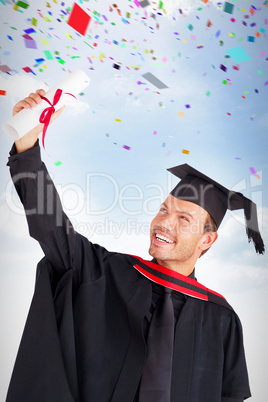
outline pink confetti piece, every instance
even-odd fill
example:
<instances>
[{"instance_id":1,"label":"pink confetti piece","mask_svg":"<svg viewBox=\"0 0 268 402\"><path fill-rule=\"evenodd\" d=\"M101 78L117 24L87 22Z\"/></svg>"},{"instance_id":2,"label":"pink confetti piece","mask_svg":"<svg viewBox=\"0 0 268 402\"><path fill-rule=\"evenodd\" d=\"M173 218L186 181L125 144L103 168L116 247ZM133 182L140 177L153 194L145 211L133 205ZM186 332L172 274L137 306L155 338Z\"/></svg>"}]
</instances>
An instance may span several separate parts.
<instances>
[{"instance_id":1,"label":"pink confetti piece","mask_svg":"<svg viewBox=\"0 0 268 402\"><path fill-rule=\"evenodd\" d=\"M260 179L260 176L259 176L254 168L255 167L250 167L249 169L253 175L259 179Z\"/></svg>"}]
</instances>

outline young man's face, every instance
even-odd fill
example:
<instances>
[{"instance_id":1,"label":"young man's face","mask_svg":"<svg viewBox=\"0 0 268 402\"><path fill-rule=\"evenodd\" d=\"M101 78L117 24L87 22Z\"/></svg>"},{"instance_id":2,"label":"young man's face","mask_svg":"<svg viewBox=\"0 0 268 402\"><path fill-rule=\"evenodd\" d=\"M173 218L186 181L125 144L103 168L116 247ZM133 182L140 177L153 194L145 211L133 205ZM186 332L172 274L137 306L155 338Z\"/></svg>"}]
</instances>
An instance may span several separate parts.
<instances>
[{"instance_id":1,"label":"young man's face","mask_svg":"<svg viewBox=\"0 0 268 402\"><path fill-rule=\"evenodd\" d=\"M181 266L194 264L204 248L203 243L205 239L204 228L208 213L201 207L191 202L178 199L170 194L161 206L158 213L151 223L150 236L150 246L149 251L150 255L157 259L160 264L175 269L177 264Z\"/></svg>"}]
</instances>

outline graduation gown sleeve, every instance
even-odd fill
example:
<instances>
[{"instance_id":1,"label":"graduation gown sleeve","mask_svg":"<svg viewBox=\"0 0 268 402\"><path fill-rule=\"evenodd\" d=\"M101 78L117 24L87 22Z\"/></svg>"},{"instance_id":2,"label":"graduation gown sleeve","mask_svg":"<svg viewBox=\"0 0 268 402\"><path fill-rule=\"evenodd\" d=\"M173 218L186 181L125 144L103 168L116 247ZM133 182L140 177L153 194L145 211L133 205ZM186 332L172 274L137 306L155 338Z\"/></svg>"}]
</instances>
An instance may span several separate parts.
<instances>
[{"instance_id":1,"label":"graduation gown sleeve","mask_svg":"<svg viewBox=\"0 0 268 402\"><path fill-rule=\"evenodd\" d=\"M47 259L51 264L58 275L58 280L67 270L79 268L81 264L83 249L81 238L75 231L72 224L62 209L62 205L57 191L44 163L41 161L39 143L38 140L33 147L24 152L17 154L16 149L14 144L11 150L8 164L14 185L25 210L30 236L38 241ZM91 250L104 257L107 252L104 248L97 246ZM95 264L90 264L91 272L94 277L100 275L100 271L94 272ZM54 273L54 280L57 279Z\"/></svg>"}]
</instances>

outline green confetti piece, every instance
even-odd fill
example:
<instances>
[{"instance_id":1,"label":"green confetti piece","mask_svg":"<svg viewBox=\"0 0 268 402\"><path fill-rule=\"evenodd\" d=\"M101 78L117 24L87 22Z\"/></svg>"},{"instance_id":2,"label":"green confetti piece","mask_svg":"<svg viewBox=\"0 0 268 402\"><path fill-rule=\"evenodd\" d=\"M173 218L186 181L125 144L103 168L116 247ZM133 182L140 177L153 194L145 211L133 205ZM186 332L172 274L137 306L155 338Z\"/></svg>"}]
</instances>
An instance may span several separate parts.
<instances>
[{"instance_id":1,"label":"green confetti piece","mask_svg":"<svg viewBox=\"0 0 268 402\"><path fill-rule=\"evenodd\" d=\"M61 161L60 161L58 161L54 163L56 167L57 165L57 167L63 164L62 163Z\"/></svg>"},{"instance_id":2,"label":"green confetti piece","mask_svg":"<svg viewBox=\"0 0 268 402\"><path fill-rule=\"evenodd\" d=\"M32 21L32 25L37 26L38 22L39 21L35 18L32 18L32 19L31 23Z\"/></svg>"},{"instance_id":3,"label":"green confetti piece","mask_svg":"<svg viewBox=\"0 0 268 402\"><path fill-rule=\"evenodd\" d=\"M59 59L58 62L63 65L66 63L63 59Z\"/></svg>"},{"instance_id":4,"label":"green confetti piece","mask_svg":"<svg viewBox=\"0 0 268 402\"><path fill-rule=\"evenodd\" d=\"M86 44L93 49L95 48L91 46L91 45L84 41L85 45Z\"/></svg>"},{"instance_id":5,"label":"green confetti piece","mask_svg":"<svg viewBox=\"0 0 268 402\"><path fill-rule=\"evenodd\" d=\"M212 92L208 91L206 92L206 96L210 96L212 94L210 93Z\"/></svg>"},{"instance_id":6,"label":"green confetti piece","mask_svg":"<svg viewBox=\"0 0 268 402\"><path fill-rule=\"evenodd\" d=\"M227 85L228 81L226 80L224 80L221 82L225 85Z\"/></svg>"},{"instance_id":7,"label":"green confetti piece","mask_svg":"<svg viewBox=\"0 0 268 402\"><path fill-rule=\"evenodd\" d=\"M259 70L258 69L258 74L261 75L263 75L263 71Z\"/></svg>"},{"instance_id":8,"label":"green confetti piece","mask_svg":"<svg viewBox=\"0 0 268 402\"><path fill-rule=\"evenodd\" d=\"M22 8L27 9L29 6L29 4L23 1L19 0L16 4L18 6Z\"/></svg>"},{"instance_id":9,"label":"green confetti piece","mask_svg":"<svg viewBox=\"0 0 268 402\"><path fill-rule=\"evenodd\" d=\"M47 60L53 60L53 57L50 51L49 50L45 50L43 51Z\"/></svg>"},{"instance_id":10,"label":"green confetti piece","mask_svg":"<svg viewBox=\"0 0 268 402\"><path fill-rule=\"evenodd\" d=\"M158 7L161 9L163 9L163 2L160 0Z\"/></svg>"}]
</instances>

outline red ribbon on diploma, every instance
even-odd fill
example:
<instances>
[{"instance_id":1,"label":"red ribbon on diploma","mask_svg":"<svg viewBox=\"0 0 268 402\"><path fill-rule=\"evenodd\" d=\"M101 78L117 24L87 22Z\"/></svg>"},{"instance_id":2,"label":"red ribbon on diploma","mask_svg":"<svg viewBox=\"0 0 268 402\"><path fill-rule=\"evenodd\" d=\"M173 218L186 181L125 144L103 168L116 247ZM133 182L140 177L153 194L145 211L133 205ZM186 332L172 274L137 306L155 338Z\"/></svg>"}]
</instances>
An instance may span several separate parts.
<instances>
[{"instance_id":1,"label":"red ribbon on diploma","mask_svg":"<svg viewBox=\"0 0 268 402\"><path fill-rule=\"evenodd\" d=\"M44 109L40 116L39 121L40 123L44 124L44 126L42 136L42 141L43 147L45 150L44 142L46 133L52 114L56 111L54 106L58 103L62 95L62 91L61 89L57 89L54 95L53 102L52 104L46 97L42 96L40 97L44 100L50 104L50 107ZM69 93L63 93L73 96L76 100L76 97L73 95Z\"/></svg>"}]
</instances>

